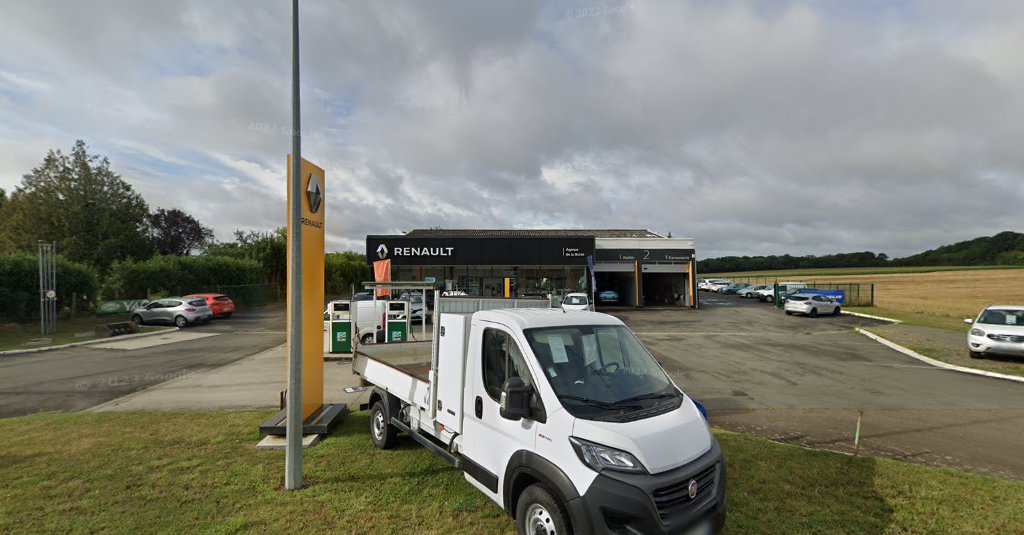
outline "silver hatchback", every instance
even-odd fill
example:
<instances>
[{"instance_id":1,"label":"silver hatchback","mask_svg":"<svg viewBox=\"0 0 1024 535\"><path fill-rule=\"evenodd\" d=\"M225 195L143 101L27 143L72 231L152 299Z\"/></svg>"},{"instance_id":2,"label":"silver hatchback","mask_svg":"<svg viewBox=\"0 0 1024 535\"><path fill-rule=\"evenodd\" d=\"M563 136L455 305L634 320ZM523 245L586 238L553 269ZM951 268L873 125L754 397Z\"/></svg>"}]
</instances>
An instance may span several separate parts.
<instances>
[{"instance_id":1,"label":"silver hatchback","mask_svg":"<svg viewBox=\"0 0 1024 535\"><path fill-rule=\"evenodd\" d=\"M150 323L167 324L173 324L180 328L200 322L207 322L213 318L213 313L205 299L199 298L186 299L178 297L157 300L133 310L131 320L141 325Z\"/></svg>"}]
</instances>

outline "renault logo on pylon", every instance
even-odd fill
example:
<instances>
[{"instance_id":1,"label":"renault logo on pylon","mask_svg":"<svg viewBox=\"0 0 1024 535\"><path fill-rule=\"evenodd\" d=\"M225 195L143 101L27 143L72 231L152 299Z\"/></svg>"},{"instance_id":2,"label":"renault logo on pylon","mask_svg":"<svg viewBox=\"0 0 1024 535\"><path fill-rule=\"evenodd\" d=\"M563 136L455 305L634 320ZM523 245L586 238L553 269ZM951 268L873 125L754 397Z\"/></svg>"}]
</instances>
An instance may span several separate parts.
<instances>
[{"instance_id":1,"label":"renault logo on pylon","mask_svg":"<svg viewBox=\"0 0 1024 535\"><path fill-rule=\"evenodd\" d=\"M385 259L387 256L389 251L385 244L381 244L377 249L377 254L380 259Z\"/></svg>"},{"instance_id":2,"label":"renault logo on pylon","mask_svg":"<svg viewBox=\"0 0 1024 535\"><path fill-rule=\"evenodd\" d=\"M309 176L307 190L307 196L309 204L310 213L317 213L322 203L322 192L319 179L317 175L311 173Z\"/></svg>"}]
</instances>

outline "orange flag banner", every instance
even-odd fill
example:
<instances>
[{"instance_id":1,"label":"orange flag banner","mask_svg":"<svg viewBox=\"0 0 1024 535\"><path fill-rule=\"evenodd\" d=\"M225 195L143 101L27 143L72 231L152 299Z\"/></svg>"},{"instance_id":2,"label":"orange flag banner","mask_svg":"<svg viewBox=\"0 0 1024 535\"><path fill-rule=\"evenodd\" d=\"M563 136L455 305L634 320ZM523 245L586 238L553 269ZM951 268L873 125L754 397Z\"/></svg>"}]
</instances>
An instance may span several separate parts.
<instances>
[{"instance_id":1,"label":"orange flag banner","mask_svg":"<svg viewBox=\"0 0 1024 535\"><path fill-rule=\"evenodd\" d=\"M391 280L390 265L391 267L390 259L389 259L373 261L375 281L378 282L390 282ZM390 296L390 290L386 288L377 288L376 293L377 297Z\"/></svg>"}]
</instances>

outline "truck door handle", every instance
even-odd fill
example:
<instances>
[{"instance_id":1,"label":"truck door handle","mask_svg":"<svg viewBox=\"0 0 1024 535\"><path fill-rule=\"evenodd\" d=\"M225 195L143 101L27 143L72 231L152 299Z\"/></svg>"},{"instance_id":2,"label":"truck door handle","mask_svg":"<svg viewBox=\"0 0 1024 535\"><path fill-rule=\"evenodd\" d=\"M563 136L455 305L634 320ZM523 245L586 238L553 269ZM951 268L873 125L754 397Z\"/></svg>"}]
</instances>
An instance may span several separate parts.
<instances>
[{"instance_id":1,"label":"truck door handle","mask_svg":"<svg viewBox=\"0 0 1024 535\"><path fill-rule=\"evenodd\" d=\"M475 399L475 414L478 419L482 419L482 412L483 406L482 397L478 396Z\"/></svg>"}]
</instances>

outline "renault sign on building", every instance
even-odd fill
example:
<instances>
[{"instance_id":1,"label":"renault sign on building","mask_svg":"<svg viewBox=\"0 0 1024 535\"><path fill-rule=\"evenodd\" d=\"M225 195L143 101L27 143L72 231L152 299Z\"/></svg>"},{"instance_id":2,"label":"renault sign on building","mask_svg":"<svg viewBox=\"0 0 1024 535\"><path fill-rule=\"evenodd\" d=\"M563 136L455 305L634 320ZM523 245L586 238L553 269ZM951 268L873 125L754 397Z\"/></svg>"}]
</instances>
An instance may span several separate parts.
<instances>
[{"instance_id":1,"label":"renault sign on building","mask_svg":"<svg viewBox=\"0 0 1024 535\"><path fill-rule=\"evenodd\" d=\"M417 229L402 235L367 235L366 248L367 263L389 258L392 267L391 280L433 280L444 283L445 289L463 291L472 296L501 297L507 293L506 278L510 286L512 295L532 297L592 291L591 285L596 282L596 292L605 296L603 304L623 306L696 306L694 240L665 237L647 230L585 229L554 230L550 229L525 230L511 229ZM594 279L587 272L587 257L594 257Z\"/></svg>"}]
</instances>

